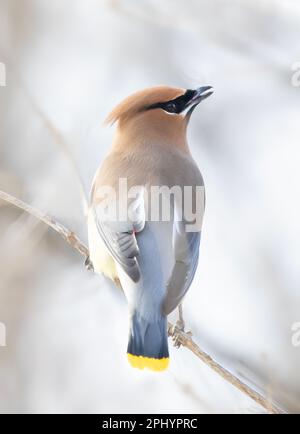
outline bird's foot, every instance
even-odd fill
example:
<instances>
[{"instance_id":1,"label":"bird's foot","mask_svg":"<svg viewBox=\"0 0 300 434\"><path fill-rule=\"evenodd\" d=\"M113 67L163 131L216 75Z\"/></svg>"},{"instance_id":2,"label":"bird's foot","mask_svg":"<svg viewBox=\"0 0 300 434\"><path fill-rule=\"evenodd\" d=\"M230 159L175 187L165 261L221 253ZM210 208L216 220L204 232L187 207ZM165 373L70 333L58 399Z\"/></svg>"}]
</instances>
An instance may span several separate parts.
<instances>
[{"instance_id":1,"label":"bird's foot","mask_svg":"<svg viewBox=\"0 0 300 434\"><path fill-rule=\"evenodd\" d=\"M185 332L185 324L183 320L179 319L176 323L170 330L170 335L172 339L174 347L179 349L182 344L182 338L185 337L192 337L192 333L191 331L187 332Z\"/></svg>"},{"instance_id":2,"label":"bird's foot","mask_svg":"<svg viewBox=\"0 0 300 434\"><path fill-rule=\"evenodd\" d=\"M88 255L85 261L85 266L88 271L94 271L94 267L92 261L91 261L89 256Z\"/></svg>"},{"instance_id":3,"label":"bird's foot","mask_svg":"<svg viewBox=\"0 0 300 434\"><path fill-rule=\"evenodd\" d=\"M179 318L177 321L175 326L176 326L179 331L184 332L185 328L185 320L184 322L183 318Z\"/></svg>"}]
</instances>

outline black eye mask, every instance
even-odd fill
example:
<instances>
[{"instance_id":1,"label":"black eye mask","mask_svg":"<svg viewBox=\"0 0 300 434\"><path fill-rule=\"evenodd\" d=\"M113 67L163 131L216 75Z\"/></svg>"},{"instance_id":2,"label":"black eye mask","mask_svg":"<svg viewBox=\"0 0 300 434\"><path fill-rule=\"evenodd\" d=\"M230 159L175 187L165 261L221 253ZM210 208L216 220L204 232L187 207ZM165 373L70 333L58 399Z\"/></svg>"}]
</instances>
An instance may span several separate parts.
<instances>
[{"instance_id":1,"label":"black eye mask","mask_svg":"<svg viewBox=\"0 0 300 434\"><path fill-rule=\"evenodd\" d=\"M161 103L157 103L153 105L152 105L147 109L151 109L160 108L169 113L179 114L183 111L185 110L191 100L195 95L196 91L188 89L185 93L185 94L175 99L165 102Z\"/></svg>"}]
</instances>

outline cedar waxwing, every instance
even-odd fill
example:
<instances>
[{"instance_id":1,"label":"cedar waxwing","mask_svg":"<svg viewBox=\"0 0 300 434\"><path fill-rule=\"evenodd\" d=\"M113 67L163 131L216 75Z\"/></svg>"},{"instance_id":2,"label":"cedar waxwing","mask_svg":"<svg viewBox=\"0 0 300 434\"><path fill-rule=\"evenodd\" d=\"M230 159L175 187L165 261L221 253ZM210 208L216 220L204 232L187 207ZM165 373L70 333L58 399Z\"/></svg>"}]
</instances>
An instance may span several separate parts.
<instances>
[{"instance_id":1,"label":"cedar waxwing","mask_svg":"<svg viewBox=\"0 0 300 434\"><path fill-rule=\"evenodd\" d=\"M134 367L160 371L167 368L169 361L167 337L167 315L180 305L193 280L198 263L201 227L205 203L203 178L189 150L186 134L188 122L195 107L214 92L211 86L201 87L195 90L159 86L140 91L128 97L115 108L107 118L109 124L118 123L110 153L96 173L93 183L88 219L90 259L95 272L104 274L123 288L128 303L130 315L130 333L127 353L130 364ZM159 207L163 203L169 205L169 216L165 219L164 210ZM188 200L191 212L186 217L185 204Z\"/></svg>"}]
</instances>

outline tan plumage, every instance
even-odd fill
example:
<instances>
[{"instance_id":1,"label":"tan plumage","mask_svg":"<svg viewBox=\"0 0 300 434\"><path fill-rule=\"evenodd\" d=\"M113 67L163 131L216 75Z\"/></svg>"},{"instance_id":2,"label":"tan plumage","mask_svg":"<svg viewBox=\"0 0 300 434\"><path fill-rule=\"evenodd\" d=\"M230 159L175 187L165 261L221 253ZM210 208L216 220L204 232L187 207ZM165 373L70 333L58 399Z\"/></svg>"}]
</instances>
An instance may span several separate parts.
<instances>
[{"instance_id":1,"label":"tan plumage","mask_svg":"<svg viewBox=\"0 0 300 434\"><path fill-rule=\"evenodd\" d=\"M129 96L116 106L108 116L104 122L108 124L112 124L118 121L122 123L131 118L142 111L146 107L156 103L157 102L165 102L174 99L179 96L183 95L185 93L185 89L175 88L164 86L157 86L139 91Z\"/></svg>"}]
</instances>

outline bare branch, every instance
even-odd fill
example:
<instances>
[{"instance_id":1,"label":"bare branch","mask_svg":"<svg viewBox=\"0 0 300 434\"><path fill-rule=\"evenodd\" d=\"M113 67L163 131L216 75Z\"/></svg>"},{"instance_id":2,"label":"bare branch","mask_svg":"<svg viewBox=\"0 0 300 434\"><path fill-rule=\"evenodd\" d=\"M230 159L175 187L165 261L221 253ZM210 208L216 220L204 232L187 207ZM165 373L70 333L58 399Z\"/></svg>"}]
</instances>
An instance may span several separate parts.
<instances>
[{"instance_id":1,"label":"bare branch","mask_svg":"<svg viewBox=\"0 0 300 434\"><path fill-rule=\"evenodd\" d=\"M204 363L224 379L239 390L265 409L269 414L283 414L284 412L275 406L270 400L265 398L260 394L244 383L234 375L228 371L211 358L210 356L199 348L190 335L179 330L173 324L169 323L168 326L168 332L170 336L173 336L175 331L179 343L194 354ZM88 248L81 242L74 232L68 229L58 222L52 217L38 210L18 199L0 190L0 199L1 199L19 208L35 217L53 229L70 245L85 257L89 256Z\"/></svg>"},{"instance_id":2,"label":"bare branch","mask_svg":"<svg viewBox=\"0 0 300 434\"><path fill-rule=\"evenodd\" d=\"M1 199L19 208L40 220L57 232L65 241L75 249L82 255L86 257L89 255L88 249L78 238L74 232L68 229L58 222L52 217L47 214L40 211L18 199L0 190L0 199Z\"/></svg>"},{"instance_id":3,"label":"bare branch","mask_svg":"<svg viewBox=\"0 0 300 434\"><path fill-rule=\"evenodd\" d=\"M176 328L177 327L170 323L168 325L168 330L169 336L173 336L175 330L177 340L180 344L188 349L192 352L215 372L239 390L248 396L271 414L285 414L282 410L276 407L270 400L265 398L260 394L248 386L239 379L224 368L211 358L208 354L201 350L198 346L193 340L190 334L183 332Z\"/></svg>"}]
</instances>

